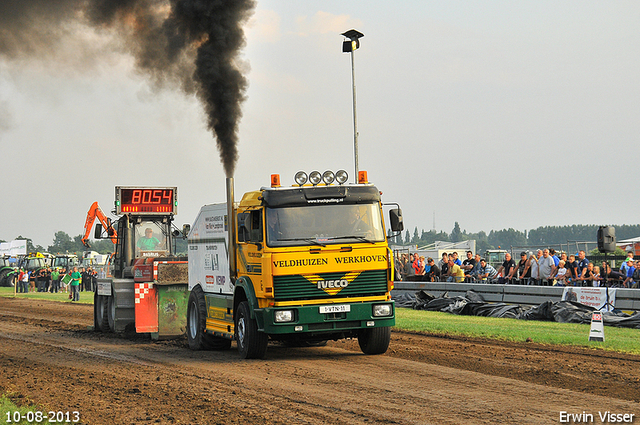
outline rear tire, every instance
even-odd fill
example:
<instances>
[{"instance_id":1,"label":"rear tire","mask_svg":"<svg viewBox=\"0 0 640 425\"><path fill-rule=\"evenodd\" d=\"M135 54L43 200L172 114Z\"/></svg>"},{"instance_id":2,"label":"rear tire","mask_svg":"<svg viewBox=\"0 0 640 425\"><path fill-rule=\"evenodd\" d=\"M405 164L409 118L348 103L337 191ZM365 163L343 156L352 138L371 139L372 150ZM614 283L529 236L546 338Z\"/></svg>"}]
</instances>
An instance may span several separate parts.
<instances>
[{"instance_id":1,"label":"rear tire","mask_svg":"<svg viewBox=\"0 0 640 425\"><path fill-rule=\"evenodd\" d=\"M364 354L371 355L383 354L387 351L390 341L391 332L389 327L379 327L375 328L365 329L361 331L358 337L358 342L361 349Z\"/></svg>"},{"instance_id":2,"label":"rear tire","mask_svg":"<svg viewBox=\"0 0 640 425\"><path fill-rule=\"evenodd\" d=\"M224 345L218 343L218 338L214 338L206 333L206 302L202 288L196 285L190 293L187 310L187 336L190 349L197 350L224 349ZM231 342L229 339L228 346L230 347Z\"/></svg>"},{"instance_id":3,"label":"rear tire","mask_svg":"<svg viewBox=\"0 0 640 425\"><path fill-rule=\"evenodd\" d=\"M242 359L250 359L254 358L261 359L265 357L268 343L268 337L265 333L258 331L257 323L255 319L251 319L249 306L247 301L243 301L238 306L235 319L235 329L238 351Z\"/></svg>"},{"instance_id":4,"label":"rear tire","mask_svg":"<svg viewBox=\"0 0 640 425\"><path fill-rule=\"evenodd\" d=\"M107 332L110 331L108 314L109 316L108 305L109 305L108 301L107 296L102 296L95 293L94 298L95 329L97 331Z\"/></svg>"}]
</instances>

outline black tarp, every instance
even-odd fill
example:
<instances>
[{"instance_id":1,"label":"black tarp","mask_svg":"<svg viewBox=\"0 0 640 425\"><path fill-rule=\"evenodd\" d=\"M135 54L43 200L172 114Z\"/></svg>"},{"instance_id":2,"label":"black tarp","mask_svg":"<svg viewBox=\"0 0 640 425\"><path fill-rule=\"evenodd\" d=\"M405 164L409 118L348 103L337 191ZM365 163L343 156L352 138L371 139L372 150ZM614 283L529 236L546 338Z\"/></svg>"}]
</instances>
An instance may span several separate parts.
<instances>
[{"instance_id":1,"label":"black tarp","mask_svg":"<svg viewBox=\"0 0 640 425\"><path fill-rule=\"evenodd\" d=\"M531 320L554 321L564 323L591 323L591 313L596 309L579 303L570 301L547 301L535 307L524 307L516 304L496 303L485 302L480 294L470 290L466 292L464 296L449 297L447 292L440 297L436 297L424 291L419 291L414 294L406 293L393 297L397 307L411 308L417 310L438 311L461 315L467 315L491 317L504 317L525 320ZM640 312L631 315L618 311L612 312L602 312L604 325L640 329Z\"/></svg>"}]
</instances>

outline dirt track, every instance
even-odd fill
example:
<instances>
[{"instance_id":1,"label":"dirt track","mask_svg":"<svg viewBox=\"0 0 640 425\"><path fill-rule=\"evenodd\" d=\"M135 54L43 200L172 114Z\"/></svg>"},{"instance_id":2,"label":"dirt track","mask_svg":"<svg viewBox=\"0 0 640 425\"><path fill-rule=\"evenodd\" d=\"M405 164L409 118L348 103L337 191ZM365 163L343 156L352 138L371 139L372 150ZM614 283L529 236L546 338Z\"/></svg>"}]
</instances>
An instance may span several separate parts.
<instances>
[{"instance_id":1,"label":"dirt track","mask_svg":"<svg viewBox=\"0 0 640 425\"><path fill-rule=\"evenodd\" d=\"M393 332L390 350L383 356L362 356L355 341L330 342L326 347L292 349L270 344L266 360L240 360L234 350L222 352L191 352L185 340L154 342L142 336L121 337L87 330L92 323L92 306L5 298L0 298L0 393L9 393L17 403L35 402L48 411L79 411L81 423L98 424L190 423L195 424L320 424L324 423L357 424L395 423L400 424L560 424L560 412L593 414L595 423L601 423L598 411L634 414L634 423L640 423L640 357L580 349L561 349L530 343L506 343Z\"/></svg>"}]
</instances>

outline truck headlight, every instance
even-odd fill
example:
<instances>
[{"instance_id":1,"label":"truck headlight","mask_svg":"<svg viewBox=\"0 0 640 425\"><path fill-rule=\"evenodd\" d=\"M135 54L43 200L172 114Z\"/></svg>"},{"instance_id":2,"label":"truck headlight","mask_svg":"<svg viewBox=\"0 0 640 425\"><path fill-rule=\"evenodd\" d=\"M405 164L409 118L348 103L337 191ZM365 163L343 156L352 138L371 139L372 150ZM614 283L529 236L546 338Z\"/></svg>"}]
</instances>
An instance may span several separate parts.
<instances>
[{"instance_id":1,"label":"truck headlight","mask_svg":"<svg viewBox=\"0 0 640 425\"><path fill-rule=\"evenodd\" d=\"M291 310L279 310L275 311L275 322L277 323L292 322L294 317L293 311Z\"/></svg>"},{"instance_id":2,"label":"truck headlight","mask_svg":"<svg viewBox=\"0 0 640 425\"><path fill-rule=\"evenodd\" d=\"M391 304L376 304L378 305L373 305L373 315L374 317L378 317L391 316L392 314L392 308Z\"/></svg>"}]
</instances>

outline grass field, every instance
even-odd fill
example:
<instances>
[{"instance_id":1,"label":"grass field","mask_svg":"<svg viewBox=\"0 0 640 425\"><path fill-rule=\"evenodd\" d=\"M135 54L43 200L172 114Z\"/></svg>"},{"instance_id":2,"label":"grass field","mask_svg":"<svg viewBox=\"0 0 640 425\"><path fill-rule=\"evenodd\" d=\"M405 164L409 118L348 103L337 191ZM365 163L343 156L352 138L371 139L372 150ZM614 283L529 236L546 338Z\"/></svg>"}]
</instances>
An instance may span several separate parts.
<instances>
[{"instance_id":1,"label":"grass field","mask_svg":"<svg viewBox=\"0 0 640 425\"><path fill-rule=\"evenodd\" d=\"M7 395L2 395L0 398L0 423L25 424L29 424L29 422L25 419L18 422L14 422L13 419L16 418L16 412L19 412L20 415L26 415L28 411L34 412L38 409L35 406L19 407L12 402Z\"/></svg>"},{"instance_id":2,"label":"grass field","mask_svg":"<svg viewBox=\"0 0 640 425\"><path fill-rule=\"evenodd\" d=\"M529 337L533 342L545 344L557 344L579 346L631 353L640 355L640 329L605 327L605 342L588 341L590 325L535 321L528 321L512 319L469 316L460 316L446 313L422 311L403 308L397 308L396 328L401 330L439 335L460 335L492 339L525 342ZM62 293L55 294L31 292L27 294L17 294L16 297L40 300L49 300L69 303L68 294ZM79 303L93 304L93 292L81 292ZM0 288L0 296L14 296L13 288Z\"/></svg>"},{"instance_id":3,"label":"grass field","mask_svg":"<svg viewBox=\"0 0 640 425\"><path fill-rule=\"evenodd\" d=\"M407 331L420 332L439 335L457 335L502 340L526 342L528 338L535 343L569 345L609 350L636 354L640 354L640 329L619 328L606 326L604 330L605 342L588 341L590 330L590 324L573 324L537 321L528 321L513 319L470 316L461 316L439 312L420 311L399 307L396 311L396 328Z\"/></svg>"}]
</instances>

